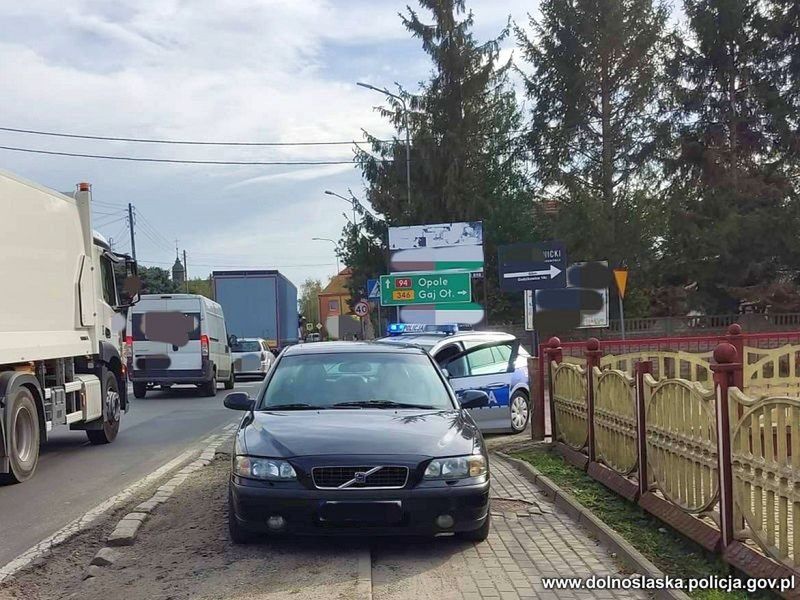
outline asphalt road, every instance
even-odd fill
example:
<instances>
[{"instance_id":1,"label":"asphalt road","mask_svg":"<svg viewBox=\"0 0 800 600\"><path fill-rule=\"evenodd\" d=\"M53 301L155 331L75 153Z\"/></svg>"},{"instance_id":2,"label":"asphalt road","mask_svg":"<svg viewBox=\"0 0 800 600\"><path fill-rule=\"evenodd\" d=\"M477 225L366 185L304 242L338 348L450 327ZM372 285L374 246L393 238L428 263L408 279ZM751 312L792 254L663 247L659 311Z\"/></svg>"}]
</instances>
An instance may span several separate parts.
<instances>
[{"instance_id":1,"label":"asphalt road","mask_svg":"<svg viewBox=\"0 0 800 600\"><path fill-rule=\"evenodd\" d=\"M191 387L176 387L169 391L150 391L144 399L134 400L130 411L123 415L119 435L113 444L102 446L90 446L83 431L70 431L65 427L55 429L42 449L37 471L33 478L22 484L0 487L0 567L72 521L174 458L216 429L238 420L240 415L223 407L222 402L227 392L220 387L215 398L203 398ZM244 381L236 383L236 389L254 394L261 381Z\"/></svg>"}]
</instances>

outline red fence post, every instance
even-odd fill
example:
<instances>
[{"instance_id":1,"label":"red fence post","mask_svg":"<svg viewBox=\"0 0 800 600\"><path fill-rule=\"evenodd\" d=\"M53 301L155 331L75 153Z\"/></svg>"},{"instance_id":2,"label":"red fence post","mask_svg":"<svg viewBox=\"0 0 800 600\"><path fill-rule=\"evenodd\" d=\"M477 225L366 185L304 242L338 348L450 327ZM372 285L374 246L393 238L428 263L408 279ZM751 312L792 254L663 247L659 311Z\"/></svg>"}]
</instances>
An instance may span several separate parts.
<instances>
[{"instance_id":1,"label":"red fence post","mask_svg":"<svg viewBox=\"0 0 800 600\"><path fill-rule=\"evenodd\" d=\"M587 340L585 353L586 357L587 399L587 411L588 433L587 440L589 461L594 463L596 458L595 445L594 408L594 391L593 368L599 365L601 355L600 344L597 338L592 337Z\"/></svg>"},{"instance_id":2,"label":"red fence post","mask_svg":"<svg viewBox=\"0 0 800 600\"><path fill-rule=\"evenodd\" d=\"M743 364L746 359L744 348L744 337L742 334L742 328L737 322L729 326L727 330L726 339L727 342L735 347L739 361ZM744 392L743 367L735 371L734 383L733 384Z\"/></svg>"},{"instance_id":3,"label":"red fence post","mask_svg":"<svg viewBox=\"0 0 800 600\"><path fill-rule=\"evenodd\" d=\"M719 343L712 354L716 364L711 365L714 376L716 399L716 416L720 511L720 522L721 542L723 552L734 540L732 459L731 452L731 437L728 389L734 385L737 370L741 372L742 364L737 362L737 348L728 342Z\"/></svg>"},{"instance_id":4,"label":"red fence post","mask_svg":"<svg viewBox=\"0 0 800 600\"><path fill-rule=\"evenodd\" d=\"M533 373L536 373L535 388L531 384L532 411L531 424L531 439L537 441L545 440L545 405L544 382L544 365L546 358L543 351L544 345L539 343L537 357L532 357L528 359L528 364L529 380L534 381Z\"/></svg>"},{"instance_id":5,"label":"red fence post","mask_svg":"<svg viewBox=\"0 0 800 600\"><path fill-rule=\"evenodd\" d=\"M555 413L553 390L553 381L551 365L553 360L558 364L562 363L563 357L560 338L554 336L550 338L544 351L544 355L547 363L546 368L548 383L549 400L551 428L551 441L554 442L557 440L557 429Z\"/></svg>"},{"instance_id":6,"label":"red fence post","mask_svg":"<svg viewBox=\"0 0 800 600\"><path fill-rule=\"evenodd\" d=\"M636 361L635 366L636 388L635 396L636 401L637 456L638 464L638 477L639 493L640 497L648 491L649 487L647 467L646 438L647 434L646 427L645 388L644 378L645 374L652 374L653 366L651 361Z\"/></svg>"}]
</instances>

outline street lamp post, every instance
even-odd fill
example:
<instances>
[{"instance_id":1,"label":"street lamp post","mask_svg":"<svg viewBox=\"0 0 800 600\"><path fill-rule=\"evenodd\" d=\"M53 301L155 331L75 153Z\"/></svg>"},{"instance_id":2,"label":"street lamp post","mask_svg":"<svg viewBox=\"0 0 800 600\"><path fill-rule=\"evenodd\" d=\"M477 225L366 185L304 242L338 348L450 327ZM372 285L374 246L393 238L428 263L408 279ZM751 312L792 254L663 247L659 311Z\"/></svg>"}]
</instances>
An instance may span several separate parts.
<instances>
[{"instance_id":1,"label":"street lamp post","mask_svg":"<svg viewBox=\"0 0 800 600\"><path fill-rule=\"evenodd\" d=\"M404 121L404 125L406 136L406 168L407 190L407 194L409 209L411 208L411 185L410 162L410 134L408 122L408 111L405 99L401 96L393 93L384 88L379 88L369 84L357 81L357 85L368 89L382 93L399 101L403 109Z\"/></svg>"},{"instance_id":2,"label":"street lamp post","mask_svg":"<svg viewBox=\"0 0 800 600\"><path fill-rule=\"evenodd\" d=\"M315 241L328 241L332 243L333 243L335 248L339 246L338 245L336 241L332 239L327 238L313 237L312 240ZM337 271L336 274L338 275L340 272L340 270L338 254L335 253L337 267Z\"/></svg>"},{"instance_id":3,"label":"street lamp post","mask_svg":"<svg viewBox=\"0 0 800 600\"><path fill-rule=\"evenodd\" d=\"M353 221L354 227L357 223L356 216L356 201L355 197L349 199L341 195L330 190L326 190L323 192L327 195L331 195L340 198L344 200L352 205L353 217Z\"/></svg>"}]
</instances>

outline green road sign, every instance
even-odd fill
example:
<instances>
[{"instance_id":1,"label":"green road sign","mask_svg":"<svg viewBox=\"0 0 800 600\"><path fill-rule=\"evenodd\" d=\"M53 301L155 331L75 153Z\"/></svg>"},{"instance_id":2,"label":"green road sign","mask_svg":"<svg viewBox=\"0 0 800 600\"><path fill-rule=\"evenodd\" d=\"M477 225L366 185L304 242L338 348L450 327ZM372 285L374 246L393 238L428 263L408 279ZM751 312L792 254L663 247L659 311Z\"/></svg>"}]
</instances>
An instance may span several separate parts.
<instances>
[{"instance_id":1,"label":"green road sign","mask_svg":"<svg viewBox=\"0 0 800 600\"><path fill-rule=\"evenodd\" d=\"M444 304L467 303L471 301L471 280L470 273L427 273L425 274L402 274L384 275L380 276L381 300L381 305L386 306L421 304Z\"/></svg>"}]
</instances>

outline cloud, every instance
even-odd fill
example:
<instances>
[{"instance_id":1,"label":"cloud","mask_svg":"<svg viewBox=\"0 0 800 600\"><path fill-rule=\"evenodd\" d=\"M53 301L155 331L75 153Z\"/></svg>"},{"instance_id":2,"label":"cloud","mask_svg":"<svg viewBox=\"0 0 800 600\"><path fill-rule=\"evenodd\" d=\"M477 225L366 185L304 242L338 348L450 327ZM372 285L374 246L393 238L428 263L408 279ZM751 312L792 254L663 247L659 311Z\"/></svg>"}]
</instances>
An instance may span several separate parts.
<instances>
[{"instance_id":1,"label":"cloud","mask_svg":"<svg viewBox=\"0 0 800 600\"><path fill-rule=\"evenodd\" d=\"M228 185L225 189L234 189L239 187L281 179L295 181L308 181L328 176L332 174L342 173L353 169L354 165L343 164L341 165L327 165L319 167L309 167L254 177L247 179Z\"/></svg>"}]
</instances>

